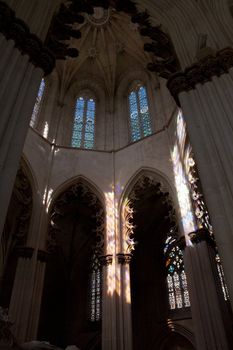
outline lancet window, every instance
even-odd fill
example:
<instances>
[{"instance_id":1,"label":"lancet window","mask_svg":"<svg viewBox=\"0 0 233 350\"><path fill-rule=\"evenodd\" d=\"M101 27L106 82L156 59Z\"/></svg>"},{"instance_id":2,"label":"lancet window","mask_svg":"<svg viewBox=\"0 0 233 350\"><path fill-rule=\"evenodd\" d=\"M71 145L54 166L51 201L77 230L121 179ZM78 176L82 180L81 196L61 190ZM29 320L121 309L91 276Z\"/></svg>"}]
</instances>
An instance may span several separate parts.
<instances>
[{"instance_id":1,"label":"lancet window","mask_svg":"<svg viewBox=\"0 0 233 350\"><path fill-rule=\"evenodd\" d=\"M79 148L92 149L94 146L95 122L96 104L94 99L84 95L77 98L75 107L73 125L72 137L71 142L71 146Z\"/></svg>"},{"instance_id":2,"label":"lancet window","mask_svg":"<svg viewBox=\"0 0 233 350\"><path fill-rule=\"evenodd\" d=\"M129 103L130 120L131 136L131 141L134 142L152 134L151 120L150 118L147 92L145 86L139 85L131 91L128 97Z\"/></svg>"},{"instance_id":3,"label":"lancet window","mask_svg":"<svg viewBox=\"0 0 233 350\"><path fill-rule=\"evenodd\" d=\"M40 84L36 100L32 114L30 124L31 127L35 127L37 122L38 117L42 102L45 90L45 85L46 87L45 81L46 80L42 79Z\"/></svg>"},{"instance_id":4,"label":"lancet window","mask_svg":"<svg viewBox=\"0 0 233 350\"><path fill-rule=\"evenodd\" d=\"M102 298L101 300L102 292L102 273L100 261L100 260L96 251L94 253L92 257L91 269L90 280L90 304L89 311L90 309L89 320L92 322L97 322L101 320L101 312Z\"/></svg>"},{"instance_id":5,"label":"lancet window","mask_svg":"<svg viewBox=\"0 0 233 350\"><path fill-rule=\"evenodd\" d=\"M190 307L189 291L188 290L186 274L184 270L183 255L182 251L176 243L176 239L171 235L169 235L165 243L164 252L166 259L167 281L169 304L170 309L172 310Z\"/></svg>"}]
</instances>

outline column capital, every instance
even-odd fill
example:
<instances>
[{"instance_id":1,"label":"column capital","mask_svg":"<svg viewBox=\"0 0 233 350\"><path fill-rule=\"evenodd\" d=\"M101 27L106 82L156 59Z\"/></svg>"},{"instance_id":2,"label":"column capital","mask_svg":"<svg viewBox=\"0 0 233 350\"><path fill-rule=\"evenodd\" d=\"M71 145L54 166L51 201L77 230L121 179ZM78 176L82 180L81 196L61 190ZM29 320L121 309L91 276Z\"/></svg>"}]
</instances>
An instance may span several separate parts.
<instances>
[{"instance_id":1,"label":"column capital","mask_svg":"<svg viewBox=\"0 0 233 350\"><path fill-rule=\"evenodd\" d=\"M48 252L44 250L38 250L37 259L38 261L43 262L47 262L49 257L49 252Z\"/></svg>"},{"instance_id":2,"label":"column capital","mask_svg":"<svg viewBox=\"0 0 233 350\"><path fill-rule=\"evenodd\" d=\"M215 248L215 243L214 239L210 233L207 229L202 228L200 229L199 229L194 232L189 233L189 235L190 239L193 244L197 244L202 242L204 241L208 243L208 245L212 247L213 248Z\"/></svg>"},{"instance_id":3,"label":"column capital","mask_svg":"<svg viewBox=\"0 0 233 350\"><path fill-rule=\"evenodd\" d=\"M31 259L34 251L34 248L26 246L22 247L19 247L17 251L19 257L21 257L26 259L28 259L26 258Z\"/></svg>"},{"instance_id":4,"label":"column capital","mask_svg":"<svg viewBox=\"0 0 233 350\"><path fill-rule=\"evenodd\" d=\"M33 65L42 69L45 75L50 74L55 66L55 58L51 52L47 49L39 38L34 34L30 32L29 28L23 20L17 18L13 10L4 2L0 1L0 32L5 36L7 40L13 40L17 49L24 55L24 54L28 55Z\"/></svg>"},{"instance_id":5,"label":"column capital","mask_svg":"<svg viewBox=\"0 0 233 350\"><path fill-rule=\"evenodd\" d=\"M195 89L197 84L203 84L211 80L215 76L219 77L221 75L228 72L233 66L233 48L228 47L219 51L215 54L210 54L200 60L184 70L183 72L179 72L172 75L169 79L167 83L167 87L174 98L178 106L180 106L179 99L179 95L181 92L188 91Z\"/></svg>"},{"instance_id":6,"label":"column capital","mask_svg":"<svg viewBox=\"0 0 233 350\"><path fill-rule=\"evenodd\" d=\"M127 264L129 264L132 258L132 254L130 254L118 253L117 255L118 263L122 265Z\"/></svg>"},{"instance_id":7,"label":"column capital","mask_svg":"<svg viewBox=\"0 0 233 350\"><path fill-rule=\"evenodd\" d=\"M103 267L104 266L108 266L112 264L113 259L113 255L109 254L108 255L102 256L100 257L100 261Z\"/></svg>"}]
</instances>

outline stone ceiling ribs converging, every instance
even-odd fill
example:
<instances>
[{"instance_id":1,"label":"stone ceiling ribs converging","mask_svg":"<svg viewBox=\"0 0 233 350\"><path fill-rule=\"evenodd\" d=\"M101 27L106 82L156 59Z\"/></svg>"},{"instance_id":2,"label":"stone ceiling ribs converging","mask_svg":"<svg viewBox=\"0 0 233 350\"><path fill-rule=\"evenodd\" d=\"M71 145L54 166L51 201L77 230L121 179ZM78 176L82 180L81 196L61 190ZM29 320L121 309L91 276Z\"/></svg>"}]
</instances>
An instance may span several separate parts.
<instances>
[{"instance_id":1,"label":"stone ceiling ribs converging","mask_svg":"<svg viewBox=\"0 0 233 350\"><path fill-rule=\"evenodd\" d=\"M147 68L151 71L166 79L172 74L179 70L179 63L171 41L169 35L162 30L161 25L157 26L152 26L149 13L145 10L144 12L138 12L136 5L133 1L129 0L70 0L62 3L59 10L53 20L46 42L48 47L54 54L57 60L63 60L69 57L75 59L79 56L83 46L76 43L77 42L82 43L86 38L91 25L92 38L88 54L94 58L98 52L96 43L99 39L103 48L110 40L114 42L117 50L122 52L127 45L130 49L134 40L130 37L129 31L125 32L125 19L131 17L131 30L135 30L140 35L145 38L142 48L149 59L147 63ZM145 42L146 38L150 42ZM141 55L143 55L143 50L141 50ZM150 53L149 57L147 53Z\"/></svg>"}]
</instances>

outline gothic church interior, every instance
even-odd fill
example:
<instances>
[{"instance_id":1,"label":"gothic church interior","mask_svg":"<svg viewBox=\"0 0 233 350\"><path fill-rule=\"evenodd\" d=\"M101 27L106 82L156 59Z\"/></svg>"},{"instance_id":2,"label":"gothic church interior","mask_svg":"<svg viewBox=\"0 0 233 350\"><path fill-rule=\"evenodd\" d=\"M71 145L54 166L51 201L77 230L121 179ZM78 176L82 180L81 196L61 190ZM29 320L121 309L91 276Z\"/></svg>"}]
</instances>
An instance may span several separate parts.
<instances>
[{"instance_id":1,"label":"gothic church interior","mask_svg":"<svg viewBox=\"0 0 233 350\"><path fill-rule=\"evenodd\" d=\"M0 281L0 349L133 350L231 350L233 345L233 270L233 146L233 0L6 0L0 2Z\"/></svg>"}]
</instances>

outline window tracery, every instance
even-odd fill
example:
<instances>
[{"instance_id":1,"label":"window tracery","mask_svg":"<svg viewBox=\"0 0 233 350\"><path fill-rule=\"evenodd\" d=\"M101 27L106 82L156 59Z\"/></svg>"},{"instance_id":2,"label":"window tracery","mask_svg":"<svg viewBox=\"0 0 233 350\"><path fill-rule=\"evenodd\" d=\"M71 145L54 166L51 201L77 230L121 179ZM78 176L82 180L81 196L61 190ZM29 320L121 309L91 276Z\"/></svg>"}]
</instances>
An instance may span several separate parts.
<instances>
[{"instance_id":1,"label":"window tracery","mask_svg":"<svg viewBox=\"0 0 233 350\"><path fill-rule=\"evenodd\" d=\"M97 251L94 251L92 258L91 266L90 283L90 295L89 318L91 322L97 322L101 320L101 316L102 294L102 272L100 260Z\"/></svg>"},{"instance_id":2,"label":"window tracery","mask_svg":"<svg viewBox=\"0 0 233 350\"><path fill-rule=\"evenodd\" d=\"M41 106L41 105L45 90L45 86L46 86L44 78L41 81L38 92L35 104L33 110L30 122L30 126L33 127L35 127L37 122L37 120Z\"/></svg>"},{"instance_id":3,"label":"window tracery","mask_svg":"<svg viewBox=\"0 0 233 350\"><path fill-rule=\"evenodd\" d=\"M183 160L185 174L186 176L192 203L193 210L198 229L205 229L208 233L208 235L212 242L215 250L215 260L218 273L218 277L220 282L223 295L225 301L229 301L229 295L227 286L225 280L224 273L219 254L216 242L214 236L213 228L211 222L208 210L205 202L201 185L196 164L195 159L191 145L187 142L186 148L185 146L187 134L186 133L186 125L184 119L183 114L180 109L177 118L177 136L179 141L182 146L184 157L183 155L184 161Z\"/></svg>"},{"instance_id":4,"label":"window tracery","mask_svg":"<svg viewBox=\"0 0 233 350\"><path fill-rule=\"evenodd\" d=\"M169 234L165 244L164 250L164 254L166 258L167 280L169 306L171 310L179 309L183 308L190 307L189 291L188 290L186 274L184 270L183 254L181 248L177 245L176 238L171 234Z\"/></svg>"},{"instance_id":5,"label":"window tracery","mask_svg":"<svg viewBox=\"0 0 233 350\"><path fill-rule=\"evenodd\" d=\"M128 97L129 103L130 120L131 134L131 140L134 142L152 134L151 121L149 111L148 100L146 88L140 84L135 88L131 91Z\"/></svg>"},{"instance_id":6,"label":"window tracery","mask_svg":"<svg viewBox=\"0 0 233 350\"><path fill-rule=\"evenodd\" d=\"M77 98L76 102L74 115L73 126L71 145L72 147L90 149L94 148L94 139L95 123L96 105L95 100L87 95L84 95Z\"/></svg>"}]
</instances>

